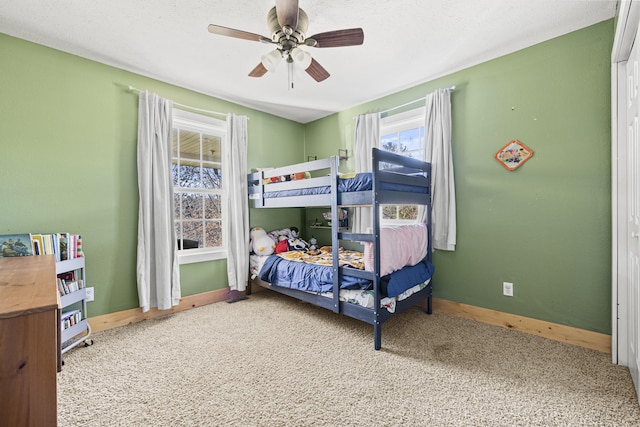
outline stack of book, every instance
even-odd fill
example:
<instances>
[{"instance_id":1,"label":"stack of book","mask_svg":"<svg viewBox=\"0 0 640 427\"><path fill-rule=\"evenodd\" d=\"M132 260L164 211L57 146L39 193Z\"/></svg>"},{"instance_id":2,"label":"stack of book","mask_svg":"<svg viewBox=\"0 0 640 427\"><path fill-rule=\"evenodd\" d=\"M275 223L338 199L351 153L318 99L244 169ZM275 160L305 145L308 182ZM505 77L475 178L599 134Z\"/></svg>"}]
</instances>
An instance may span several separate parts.
<instances>
[{"instance_id":1,"label":"stack of book","mask_svg":"<svg viewBox=\"0 0 640 427\"><path fill-rule=\"evenodd\" d=\"M64 312L62 313L61 322L62 329L67 329L73 326L78 323L82 320L82 314L80 310L71 310L73 311Z\"/></svg>"},{"instance_id":2,"label":"stack of book","mask_svg":"<svg viewBox=\"0 0 640 427\"><path fill-rule=\"evenodd\" d=\"M52 254L56 254L56 261L63 261L77 258L83 256L82 247L82 239L80 235L65 233L53 233L49 234L31 234L30 237L33 248L33 254L37 255Z\"/></svg>"},{"instance_id":3,"label":"stack of book","mask_svg":"<svg viewBox=\"0 0 640 427\"><path fill-rule=\"evenodd\" d=\"M79 290L85 287L84 280L76 278L75 271L70 271L68 272L62 273L57 276L57 285L60 296L63 296Z\"/></svg>"}]
</instances>

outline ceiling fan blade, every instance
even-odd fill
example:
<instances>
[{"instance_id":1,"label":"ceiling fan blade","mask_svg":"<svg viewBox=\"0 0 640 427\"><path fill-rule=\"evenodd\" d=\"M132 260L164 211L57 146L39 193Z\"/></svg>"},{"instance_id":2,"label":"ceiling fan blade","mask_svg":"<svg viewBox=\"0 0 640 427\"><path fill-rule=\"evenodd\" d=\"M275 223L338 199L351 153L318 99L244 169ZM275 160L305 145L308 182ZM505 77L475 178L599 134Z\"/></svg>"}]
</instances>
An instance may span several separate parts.
<instances>
[{"instance_id":1,"label":"ceiling fan blade","mask_svg":"<svg viewBox=\"0 0 640 427\"><path fill-rule=\"evenodd\" d=\"M362 45L364 41L364 34L362 28L355 28L351 29L337 30L317 34L308 38L309 39L315 40L316 44L314 46L313 42L305 43L311 46L320 48Z\"/></svg>"},{"instance_id":2,"label":"ceiling fan blade","mask_svg":"<svg viewBox=\"0 0 640 427\"><path fill-rule=\"evenodd\" d=\"M210 24L208 27L208 31L211 33L224 36L238 38L253 41L265 42L271 43L271 39L261 35L240 30L230 28L218 25Z\"/></svg>"},{"instance_id":3,"label":"ceiling fan blade","mask_svg":"<svg viewBox=\"0 0 640 427\"><path fill-rule=\"evenodd\" d=\"M266 74L267 70L261 62L248 74L251 77L261 77Z\"/></svg>"},{"instance_id":4,"label":"ceiling fan blade","mask_svg":"<svg viewBox=\"0 0 640 427\"><path fill-rule=\"evenodd\" d=\"M313 78L318 82L320 82L326 79L330 76L329 72L323 67L314 59L312 59L311 63L305 71Z\"/></svg>"},{"instance_id":5,"label":"ceiling fan blade","mask_svg":"<svg viewBox=\"0 0 640 427\"><path fill-rule=\"evenodd\" d=\"M298 23L299 9L298 0L276 0L275 2L276 12L278 20L279 25L283 28L288 25L294 31L297 27Z\"/></svg>"}]
</instances>

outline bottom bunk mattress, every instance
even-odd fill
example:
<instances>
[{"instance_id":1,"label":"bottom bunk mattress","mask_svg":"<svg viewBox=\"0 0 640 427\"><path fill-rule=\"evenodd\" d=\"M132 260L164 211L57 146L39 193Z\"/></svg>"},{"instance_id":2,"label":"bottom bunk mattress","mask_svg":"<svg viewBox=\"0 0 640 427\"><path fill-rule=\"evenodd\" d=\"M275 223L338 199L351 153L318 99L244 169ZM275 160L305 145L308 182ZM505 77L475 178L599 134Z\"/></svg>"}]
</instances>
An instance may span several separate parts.
<instances>
[{"instance_id":1,"label":"bottom bunk mattress","mask_svg":"<svg viewBox=\"0 0 640 427\"><path fill-rule=\"evenodd\" d=\"M331 254L331 247L322 247L317 255L301 251L292 251L276 255L264 256L250 255L250 266L252 278L258 277L263 281L272 285L295 289L331 297L333 288L333 278ZM394 312L396 301L404 299L425 288L430 282L434 269L430 262L424 260L415 265L406 267L381 278L380 284L381 298L381 307L387 308L390 312ZM372 282L365 279L344 275L340 287L340 300L373 309L375 299ZM341 248L339 252L341 267L364 269L363 253L345 250Z\"/></svg>"}]
</instances>

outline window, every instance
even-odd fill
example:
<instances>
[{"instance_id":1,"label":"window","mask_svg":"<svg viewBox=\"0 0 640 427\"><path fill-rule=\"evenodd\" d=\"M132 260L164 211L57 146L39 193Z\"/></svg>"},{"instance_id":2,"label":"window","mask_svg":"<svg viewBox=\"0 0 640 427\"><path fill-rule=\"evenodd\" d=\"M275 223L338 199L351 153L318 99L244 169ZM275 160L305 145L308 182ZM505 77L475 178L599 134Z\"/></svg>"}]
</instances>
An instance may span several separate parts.
<instances>
[{"instance_id":1,"label":"window","mask_svg":"<svg viewBox=\"0 0 640 427\"><path fill-rule=\"evenodd\" d=\"M225 121L179 110L173 110L173 134L172 175L174 191L175 227L178 244L178 256L181 264L202 261L226 258L226 238L222 224L225 218L224 203L225 195L222 177L223 164L222 153L226 131Z\"/></svg>"},{"instance_id":2,"label":"window","mask_svg":"<svg viewBox=\"0 0 640 427\"><path fill-rule=\"evenodd\" d=\"M424 124L425 108L423 107L390 116L381 119L380 126L380 148L383 150L407 156L413 158L421 160L425 159ZM418 205L384 205L382 208L381 219L384 224L399 224L409 222L416 222L418 215Z\"/></svg>"}]
</instances>

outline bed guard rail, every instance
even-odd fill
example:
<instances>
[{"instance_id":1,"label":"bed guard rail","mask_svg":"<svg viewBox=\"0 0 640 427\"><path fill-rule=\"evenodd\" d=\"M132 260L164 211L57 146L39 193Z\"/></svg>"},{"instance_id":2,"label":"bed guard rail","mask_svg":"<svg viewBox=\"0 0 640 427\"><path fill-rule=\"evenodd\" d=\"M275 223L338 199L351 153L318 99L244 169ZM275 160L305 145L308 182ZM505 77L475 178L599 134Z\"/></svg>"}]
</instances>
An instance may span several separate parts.
<instances>
[{"instance_id":1,"label":"bed guard rail","mask_svg":"<svg viewBox=\"0 0 640 427\"><path fill-rule=\"evenodd\" d=\"M254 201L254 207L320 206L328 204L328 194L326 197L310 196L281 197L265 198L264 194L293 190L307 189L331 185L338 168L339 160L338 156L333 156L328 158L306 162L250 173L247 177L248 194L250 199ZM310 174L312 178L280 180L281 177L292 177L301 174Z\"/></svg>"}]
</instances>

